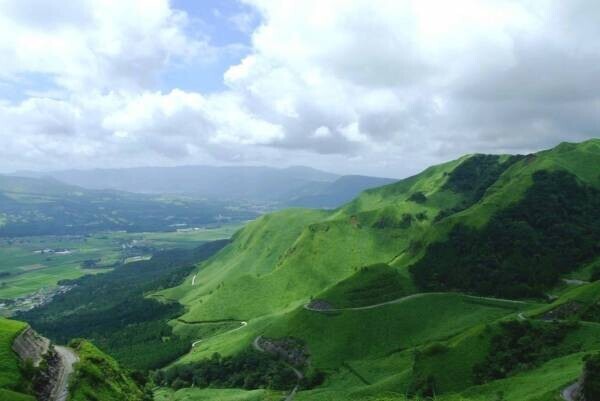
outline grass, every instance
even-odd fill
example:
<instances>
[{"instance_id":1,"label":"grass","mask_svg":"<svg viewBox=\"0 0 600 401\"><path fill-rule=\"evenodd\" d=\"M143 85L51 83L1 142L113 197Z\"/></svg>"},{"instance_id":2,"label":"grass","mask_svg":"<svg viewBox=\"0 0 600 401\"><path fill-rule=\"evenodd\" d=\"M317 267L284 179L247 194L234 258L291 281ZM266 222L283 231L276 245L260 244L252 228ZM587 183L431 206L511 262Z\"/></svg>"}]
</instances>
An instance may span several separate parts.
<instances>
[{"instance_id":1,"label":"grass","mask_svg":"<svg viewBox=\"0 0 600 401\"><path fill-rule=\"evenodd\" d=\"M328 301L335 308L342 308L366 306L397 299L415 292L415 289L410 279L393 268L386 264L376 264L359 269L355 274L341 281L316 297Z\"/></svg>"},{"instance_id":2,"label":"grass","mask_svg":"<svg viewBox=\"0 0 600 401\"><path fill-rule=\"evenodd\" d=\"M70 345L77 353L80 359L75 365L75 370L71 378L69 385L70 392L69 401L86 401L90 400L105 401L141 401L143 396L142 391L126 372L122 370L116 362L112 358L105 354L89 342L82 340L75 340Z\"/></svg>"},{"instance_id":3,"label":"grass","mask_svg":"<svg viewBox=\"0 0 600 401\"><path fill-rule=\"evenodd\" d=\"M491 322L514 312L512 308L471 303L467 297L457 294L435 294L431 293L406 298L403 302L365 310L350 310L332 314L321 313L300 309L273 323L267 330L265 334L270 337L293 336L305 341L312 355L311 360L315 367L326 369L334 369L340 367L344 362L367 359L377 359L433 341L444 339L483 322ZM361 372L370 382L369 371Z\"/></svg>"},{"instance_id":4,"label":"grass","mask_svg":"<svg viewBox=\"0 0 600 401\"><path fill-rule=\"evenodd\" d=\"M163 388L156 391L154 395L154 401L212 401L216 400L223 401L280 401L282 397L280 392L269 392L265 390L257 390L221 389L192 389L188 388L175 391Z\"/></svg>"},{"instance_id":5,"label":"grass","mask_svg":"<svg viewBox=\"0 0 600 401\"><path fill-rule=\"evenodd\" d=\"M582 353L576 353L563 357L554 359L537 368L516 375L508 378L495 381L479 386L475 386L460 393L466 398L473 401L488 401L501 395L504 400L527 401L560 401L560 391L578 379L582 368Z\"/></svg>"},{"instance_id":6,"label":"grass","mask_svg":"<svg viewBox=\"0 0 600 401\"><path fill-rule=\"evenodd\" d=\"M24 323L17 321L0 318L0 388L4 388L15 385L19 382L21 376L18 363L18 358L12 349L12 345L13 341L21 331L25 329L27 325Z\"/></svg>"},{"instance_id":7,"label":"grass","mask_svg":"<svg viewBox=\"0 0 600 401\"><path fill-rule=\"evenodd\" d=\"M35 401L34 397L14 391L13 390L19 388L23 381L19 365L18 357L12 349L12 345L15 338L27 327L26 323L5 319L0 317L0 401Z\"/></svg>"}]
</instances>

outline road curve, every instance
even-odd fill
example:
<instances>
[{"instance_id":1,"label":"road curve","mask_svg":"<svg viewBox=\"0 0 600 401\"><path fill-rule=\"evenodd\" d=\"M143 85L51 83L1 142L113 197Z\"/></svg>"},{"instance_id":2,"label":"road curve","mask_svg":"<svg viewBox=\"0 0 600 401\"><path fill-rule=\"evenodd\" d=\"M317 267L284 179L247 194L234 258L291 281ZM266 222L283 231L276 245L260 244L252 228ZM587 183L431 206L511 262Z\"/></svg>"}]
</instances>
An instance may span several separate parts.
<instances>
[{"instance_id":1,"label":"road curve","mask_svg":"<svg viewBox=\"0 0 600 401\"><path fill-rule=\"evenodd\" d=\"M68 397L68 389L69 379L74 370L73 365L80 360L79 359L76 353L72 349L62 346L55 346L55 350L60 360L59 370L55 385L50 395L50 401L66 401Z\"/></svg>"},{"instance_id":2,"label":"road curve","mask_svg":"<svg viewBox=\"0 0 600 401\"><path fill-rule=\"evenodd\" d=\"M248 322L246 321L240 321L240 326L231 330L221 333L217 334L217 336L231 333L241 329L247 326ZM192 343L192 348L203 341L203 339L198 339L200 340L197 340Z\"/></svg>"},{"instance_id":3,"label":"road curve","mask_svg":"<svg viewBox=\"0 0 600 401\"><path fill-rule=\"evenodd\" d=\"M561 395L562 399L563 399L567 401L576 401L576 397L578 392L579 392L579 382L576 382L562 390Z\"/></svg>"}]
</instances>

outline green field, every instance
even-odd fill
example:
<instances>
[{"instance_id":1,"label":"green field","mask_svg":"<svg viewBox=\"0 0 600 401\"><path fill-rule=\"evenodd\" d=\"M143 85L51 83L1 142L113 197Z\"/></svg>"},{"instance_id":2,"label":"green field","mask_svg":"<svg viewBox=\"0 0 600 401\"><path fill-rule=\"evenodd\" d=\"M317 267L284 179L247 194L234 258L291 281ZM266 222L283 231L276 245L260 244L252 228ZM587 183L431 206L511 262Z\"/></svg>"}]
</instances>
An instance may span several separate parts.
<instances>
[{"instance_id":1,"label":"green field","mask_svg":"<svg viewBox=\"0 0 600 401\"><path fill-rule=\"evenodd\" d=\"M244 224L236 223L215 228L170 232L136 233L115 232L81 236L50 236L24 237L12 239L0 239L0 299L7 299L26 295L41 289L55 286L59 280L74 279L85 274L95 274L105 271L120 263L127 261L127 257L150 257L153 251L161 249L183 248L190 249L204 242L228 238ZM97 260L97 268L85 269L80 265L86 260ZM69 254L45 253L35 253L44 249L69 250Z\"/></svg>"}]
</instances>

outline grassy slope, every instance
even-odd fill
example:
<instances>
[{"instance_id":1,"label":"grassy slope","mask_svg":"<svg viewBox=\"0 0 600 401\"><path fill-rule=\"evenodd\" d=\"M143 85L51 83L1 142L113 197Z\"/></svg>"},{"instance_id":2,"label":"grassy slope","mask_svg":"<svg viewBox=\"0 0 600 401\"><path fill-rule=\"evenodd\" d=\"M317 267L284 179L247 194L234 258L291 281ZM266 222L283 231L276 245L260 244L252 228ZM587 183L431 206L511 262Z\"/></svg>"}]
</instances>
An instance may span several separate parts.
<instances>
[{"instance_id":1,"label":"grassy slope","mask_svg":"<svg viewBox=\"0 0 600 401\"><path fill-rule=\"evenodd\" d=\"M22 330L26 328L26 324L21 322L0 318L0 401L33 401L34 397L10 391L9 388L13 388L18 385L21 380L21 373L19 369L19 363L18 358L12 349L12 345L13 341Z\"/></svg>"},{"instance_id":2,"label":"grassy slope","mask_svg":"<svg viewBox=\"0 0 600 401\"><path fill-rule=\"evenodd\" d=\"M237 319L248 319L292 309L353 274L363 266L379 262L390 262L409 246L410 239L426 230L443 205L455 205L461 196L440 190L448 172L457 165L456 161L428 169L420 175L381 188L382 194L376 190L366 191L354 202L338 210L331 212L297 209L288 210L265 216L250 224L235 236L233 243L201 268L196 279L196 285L192 287L189 279L184 285L162 292L164 296L178 300L188 307L190 311L182 318L193 321L228 318ZM414 214L425 212L429 218L423 221L414 220L409 227L402 226L402 216L407 213ZM430 196L425 204L404 201L415 191L424 191Z\"/></svg>"},{"instance_id":3,"label":"grassy slope","mask_svg":"<svg viewBox=\"0 0 600 401\"><path fill-rule=\"evenodd\" d=\"M376 264L361 268L354 274L336 284L317 296L317 298L326 300L335 308L340 308L357 307L376 304L397 299L415 292L416 290L409 277L400 273L395 269L386 264Z\"/></svg>"},{"instance_id":4,"label":"grassy slope","mask_svg":"<svg viewBox=\"0 0 600 401\"><path fill-rule=\"evenodd\" d=\"M71 345L76 351L80 359L75 365L75 371L71 379L69 386L70 392L69 401L86 401L90 400L105 401L137 401L142 400L143 393L134 381L119 366L112 358L105 354L88 341L78 340L71 343Z\"/></svg>"}]
</instances>

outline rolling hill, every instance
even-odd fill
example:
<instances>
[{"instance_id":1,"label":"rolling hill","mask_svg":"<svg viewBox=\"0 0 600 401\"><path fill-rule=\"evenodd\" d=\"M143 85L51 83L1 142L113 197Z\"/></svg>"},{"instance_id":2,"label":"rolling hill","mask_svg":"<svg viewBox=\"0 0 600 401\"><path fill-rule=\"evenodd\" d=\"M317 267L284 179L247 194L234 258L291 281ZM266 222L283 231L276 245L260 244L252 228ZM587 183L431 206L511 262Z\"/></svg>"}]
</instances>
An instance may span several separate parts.
<instances>
[{"instance_id":1,"label":"rolling hill","mask_svg":"<svg viewBox=\"0 0 600 401\"><path fill-rule=\"evenodd\" d=\"M203 337L203 343L168 369L176 371L208 359L214 353L235 356L259 340L276 350L288 346L287 354L308 353L311 361L301 365L308 375L324 371L326 383L312 387L309 383L295 397L299 400L367 399L387 393L429 396L434 393L447 399L487 399L500 393L512 395L510 400L554 400L562 387L576 380L583 368L582 356L600 349L595 339L599 325L580 316L572 328L538 318L531 322L520 320L552 298L548 295L565 285L561 280L584 270L597 270L600 238L600 140L593 140L578 144L563 143L555 148L529 155L469 155L392 184L365 191L354 200L334 211L286 210L261 217L236 234L231 244L200 266L179 286L159 292L160 296L182 302L187 312L172 322L176 330L200 331L203 325L218 321L248 321L246 327ZM489 350L505 347L497 338L539 338L550 340L509 358L526 358L517 369L496 374L494 368L508 362L495 359ZM549 389L539 383L554 378L555 388ZM246 393L238 391L233 399L243 400ZM461 347L472 347L470 358ZM204 389L194 390L200 400ZM194 392L181 392L192 400ZM248 391L248 400L257 395Z\"/></svg>"}]
</instances>

